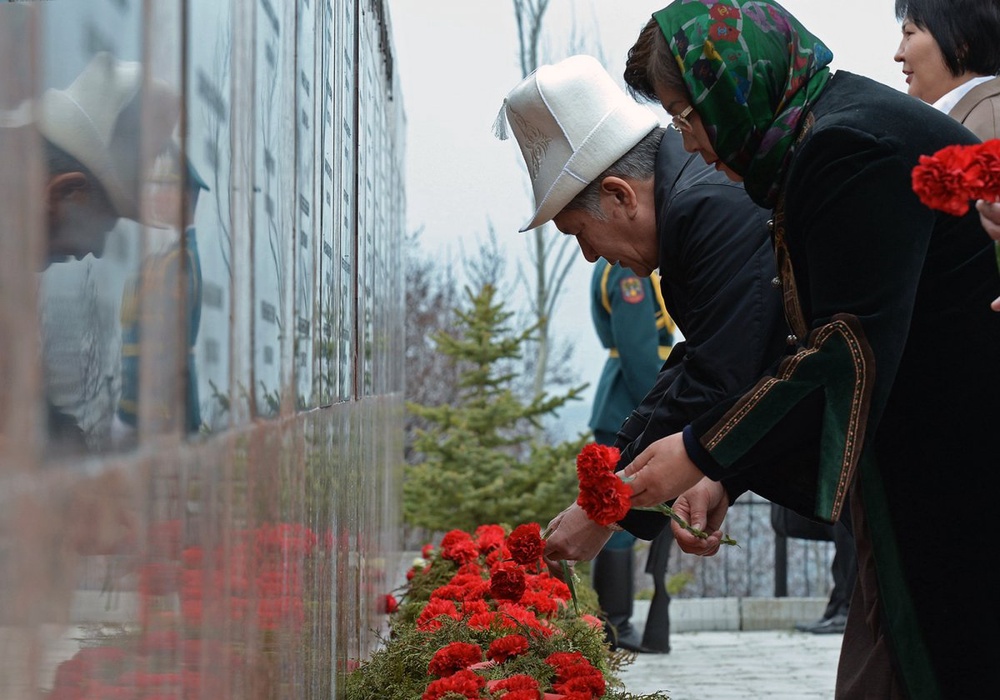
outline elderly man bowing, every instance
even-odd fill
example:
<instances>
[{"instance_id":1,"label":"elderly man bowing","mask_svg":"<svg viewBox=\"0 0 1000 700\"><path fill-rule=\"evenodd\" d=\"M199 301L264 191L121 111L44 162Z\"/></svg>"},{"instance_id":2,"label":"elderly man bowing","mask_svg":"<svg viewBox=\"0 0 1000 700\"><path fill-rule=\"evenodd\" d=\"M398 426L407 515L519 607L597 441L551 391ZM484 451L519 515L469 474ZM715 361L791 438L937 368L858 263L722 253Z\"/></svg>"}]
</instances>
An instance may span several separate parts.
<instances>
[{"instance_id":1,"label":"elderly man bowing","mask_svg":"<svg viewBox=\"0 0 1000 700\"><path fill-rule=\"evenodd\" d=\"M552 220L561 232L575 237L585 258L592 263L602 257L646 277L659 268L662 297L685 340L674 347L653 388L621 427L615 444L622 450L620 469L655 440L676 432L722 398L746 386L784 352L788 332L782 314L780 291L772 282L776 275L768 228L768 212L754 205L742 187L685 150L682 130L661 128L655 114L629 97L594 58L580 54L538 69L509 91L502 110L520 148L532 182L536 210L521 231L532 229ZM647 511L631 511L619 525L608 528L591 521L575 502L552 520L545 556L554 573L559 571L558 560L591 560L621 526L642 539L653 539L666 523L665 516ZM689 512L686 493L673 507L693 525L710 533L704 541L675 526L673 535L686 553L710 554L718 550L727 503L709 512ZM671 126L684 128L682 116Z\"/></svg>"}]
</instances>

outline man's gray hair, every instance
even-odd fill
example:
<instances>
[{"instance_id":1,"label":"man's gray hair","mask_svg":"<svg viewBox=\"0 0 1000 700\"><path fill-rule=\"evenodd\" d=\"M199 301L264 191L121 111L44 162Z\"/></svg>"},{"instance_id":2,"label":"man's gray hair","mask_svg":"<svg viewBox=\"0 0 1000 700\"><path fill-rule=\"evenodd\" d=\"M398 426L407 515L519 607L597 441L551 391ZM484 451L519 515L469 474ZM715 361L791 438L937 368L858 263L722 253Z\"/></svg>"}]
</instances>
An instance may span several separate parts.
<instances>
[{"instance_id":1,"label":"man's gray hair","mask_svg":"<svg viewBox=\"0 0 1000 700\"><path fill-rule=\"evenodd\" d=\"M605 216L600 204L600 192L601 182L607 177L616 177L644 181L653 177L658 150L665 131L665 127L656 127L637 144L590 183L564 207L563 211L582 210L599 220L604 220Z\"/></svg>"}]
</instances>

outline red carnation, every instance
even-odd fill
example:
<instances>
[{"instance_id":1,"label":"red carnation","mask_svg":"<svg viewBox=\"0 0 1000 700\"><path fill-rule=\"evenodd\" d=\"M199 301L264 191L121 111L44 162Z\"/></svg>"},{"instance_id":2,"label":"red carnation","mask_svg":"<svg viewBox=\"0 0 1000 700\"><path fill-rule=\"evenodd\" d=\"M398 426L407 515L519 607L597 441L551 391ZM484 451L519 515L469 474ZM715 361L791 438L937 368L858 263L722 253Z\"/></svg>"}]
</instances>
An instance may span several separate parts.
<instances>
[{"instance_id":1,"label":"red carnation","mask_svg":"<svg viewBox=\"0 0 1000 700\"><path fill-rule=\"evenodd\" d=\"M586 513L590 519L605 526L619 521L625 516L630 508L631 487L626 484L614 473L607 473L599 478L594 478L585 482L581 478L580 485L580 491L577 502Z\"/></svg>"},{"instance_id":2,"label":"red carnation","mask_svg":"<svg viewBox=\"0 0 1000 700\"><path fill-rule=\"evenodd\" d=\"M620 455L618 448L588 442L577 456L577 473L581 483L594 475L599 475L609 471L613 471L617 465Z\"/></svg>"},{"instance_id":3,"label":"red carnation","mask_svg":"<svg viewBox=\"0 0 1000 700\"><path fill-rule=\"evenodd\" d=\"M566 669L581 664L585 664L589 665L589 661L577 650L572 652L554 652L545 658L545 662L553 668L557 674L561 676Z\"/></svg>"},{"instance_id":4,"label":"red carnation","mask_svg":"<svg viewBox=\"0 0 1000 700\"><path fill-rule=\"evenodd\" d=\"M553 632L552 624L543 620L530 610L518 604L507 602L501 602L498 607L498 613L503 616L501 620L501 627L505 629L522 629L526 627L540 632L545 636L550 636Z\"/></svg>"},{"instance_id":5,"label":"red carnation","mask_svg":"<svg viewBox=\"0 0 1000 700\"><path fill-rule=\"evenodd\" d=\"M527 590L519 601L522 605L535 611L539 616L552 617L559 611L559 600L545 593L538 591Z\"/></svg>"},{"instance_id":6,"label":"red carnation","mask_svg":"<svg viewBox=\"0 0 1000 700\"><path fill-rule=\"evenodd\" d=\"M466 624L470 629L479 630L489 630L498 616L496 612L488 611L477 611L469 615Z\"/></svg>"},{"instance_id":7,"label":"red carnation","mask_svg":"<svg viewBox=\"0 0 1000 700\"><path fill-rule=\"evenodd\" d=\"M428 665L428 672L432 675L443 678L451 675L483 660L483 654L481 649L478 645L464 642L454 642L439 649L434 655Z\"/></svg>"},{"instance_id":8,"label":"red carnation","mask_svg":"<svg viewBox=\"0 0 1000 700\"><path fill-rule=\"evenodd\" d=\"M957 216L968 213L970 200L980 199L995 200L1000 198L1000 140L992 139L980 144L946 146L930 156L920 156L918 165L914 167L911 174L913 190L926 206Z\"/></svg>"},{"instance_id":9,"label":"red carnation","mask_svg":"<svg viewBox=\"0 0 1000 700\"><path fill-rule=\"evenodd\" d=\"M462 615L458 610L454 602L449 600L436 599L432 599L424 608L416 620L416 625L419 630L424 631L434 631L441 628L442 624L437 618L443 615L458 620L462 619Z\"/></svg>"},{"instance_id":10,"label":"red carnation","mask_svg":"<svg viewBox=\"0 0 1000 700\"><path fill-rule=\"evenodd\" d=\"M920 156L919 163L912 171L912 188L924 204L930 208L958 216L964 215L969 209L966 174L972 159L967 159L964 165L955 166L955 156L963 152L949 152L945 149L932 156ZM952 145L949 149L957 148Z\"/></svg>"},{"instance_id":11,"label":"red carnation","mask_svg":"<svg viewBox=\"0 0 1000 700\"><path fill-rule=\"evenodd\" d=\"M544 552L545 542L541 537L540 525L536 523L526 523L515 528L507 539L507 546L514 561L522 565L527 565L537 562Z\"/></svg>"},{"instance_id":12,"label":"red carnation","mask_svg":"<svg viewBox=\"0 0 1000 700\"><path fill-rule=\"evenodd\" d=\"M579 694L585 697L592 697L597 698L601 697L605 694L606 686L605 680L602 674L594 668L592 673L575 677L561 683L557 683L553 685L553 689L565 695L572 695Z\"/></svg>"},{"instance_id":13,"label":"red carnation","mask_svg":"<svg viewBox=\"0 0 1000 700\"><path fill-rule=\"evenodd\" d=\"M479 691L486 685L486 680L470 670L462 670L450 676L433 681L429 684L420 700L440 700L452 694L471 699L479 698Z\"/></svg>"},{"instance_id":14,"label":"red carnation","mask_svg":"<svg viewBox=\"0 0 1000 700\"><path fill-rule=\"evenodd\" d=\"M978 174L982 184L979 190L973 193L973 199L985 199L989 201L995 201L1000 200L1000 139L991 139L978 145L976 163L979 170Z\"/></svg>"},{"instance_id":15,"label":"red carnation","mask_svg":"<svg viewBox=\"0 0 1000 700\"><path fill-rule=\"evenodd\" d=\"M526 581L524 572L515 562L500 562L491 569L490 590L493 597L498 600L510 600L515 602L520 600L526 589Z\"/></svg>"},{"instance_id":16,"label":"red carnation","mask_svg":"<svg viewBox=\"0 0 1000 700\"><path fill-rule=\"evenodd\" d=\"M452 530L444 535L440 545L440 557L453 561L460 565L464 564L477 558L479 554L479 550L469 534L460 530Z\"/></svg>"},{"instance_id":17,"label":"red carnation","mask_svg":"<svg viewBox=\"0 0 1000 700\"><path fill-rule=\"evenodd\" d=\"M487 688L493 695L501 691L507 691L500 695L505 700L530 699L537 700L541 697L538 681L531 676L523 673L513 675L504 679L488 681Z\"/></svg>"},{"instance_id":18,"label":"red carnation","mask_svg":"<svg viewBox=\"0 0 1000 700\"><path fill-rule=\"evenodd\" d=\"M481 553L487 553L502 546L505 536L505 532L502 526L494 524L480 525L475 532L475 542Z\"/></svg>"},{"instance_id":19,"label":"red carnation","mask_svg":"<svg viewBox=\"0 0 1000 700\"><path fill-rule=\"evenodd\" d=\"M495 639L490 645L487 652L488 658L498 663L502 663L509 659L524 653L529 649L529 641L522 634L512 634Z\"/></svg>"}]
</instances>

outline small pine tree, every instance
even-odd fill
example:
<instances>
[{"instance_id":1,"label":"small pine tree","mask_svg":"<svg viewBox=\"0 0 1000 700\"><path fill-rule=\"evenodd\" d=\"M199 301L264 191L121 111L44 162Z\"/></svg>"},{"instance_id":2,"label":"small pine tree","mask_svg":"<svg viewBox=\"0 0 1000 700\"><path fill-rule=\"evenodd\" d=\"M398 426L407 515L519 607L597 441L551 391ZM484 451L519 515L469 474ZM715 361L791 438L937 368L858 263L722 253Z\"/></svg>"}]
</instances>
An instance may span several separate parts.
<instances>
[{"instance_id":1,"label":"small pine tree","mask_svg":"<svg viewBox=\"0 0 1000 700\"><path fill-rule=\"evenodd\" d=\"M443 331L433 335L439 352L451 357L461 369L456 403L431 406L408 402L407 409L423 419L428 428L417 431L413 447L425 460L407 465L403 489L404 519L410 526L441 532L457 528L472 532L481 524L494 523L513 526L525 522L539 522L543 527L570 502L576 491L575 457L589 435L581 434L578 439L555 444L540 443L541 421L570 400L578 400L586 384L571 389L561 396L539 395L524 403L512 389L516 377L511 369L535 328L515 333L507 325L512 315L497 298L496 288L486 282L477 293L466 287L469 309L457 311L458 321L454 334Z\"/></svg>"}]
</instances>

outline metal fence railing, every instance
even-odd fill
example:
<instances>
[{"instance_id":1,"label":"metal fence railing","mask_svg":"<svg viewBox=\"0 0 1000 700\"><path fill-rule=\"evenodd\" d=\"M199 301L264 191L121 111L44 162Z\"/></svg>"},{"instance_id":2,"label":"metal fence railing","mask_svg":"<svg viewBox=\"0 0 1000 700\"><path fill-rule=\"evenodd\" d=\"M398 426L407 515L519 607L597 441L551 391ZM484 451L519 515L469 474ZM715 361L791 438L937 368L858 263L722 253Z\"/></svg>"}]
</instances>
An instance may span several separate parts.
<instances>
[{"instance_id":1,"label":"metal fence railing","mask_svg":"<svg viewBox=\"0 0 1000 700\"><path fill-rule=\"evenodd\" d=\"M828 595L832 583L830 567L835 551L833 542L792 539L777 535L771 524L771 502L748 492L729 509L723 529L738 542L738 546L725 546L715 557L700 557L687 555L674 548L667 571L668 579L680 576L688 580L676 597L807 597ZM647 575L644 580L637 577L637 590L650 585ZM636 546L637 554L644 561L644 543L640 541ZM642 566L638 566L639 576L644 576Z\"/></svg>"}]
</instances>

